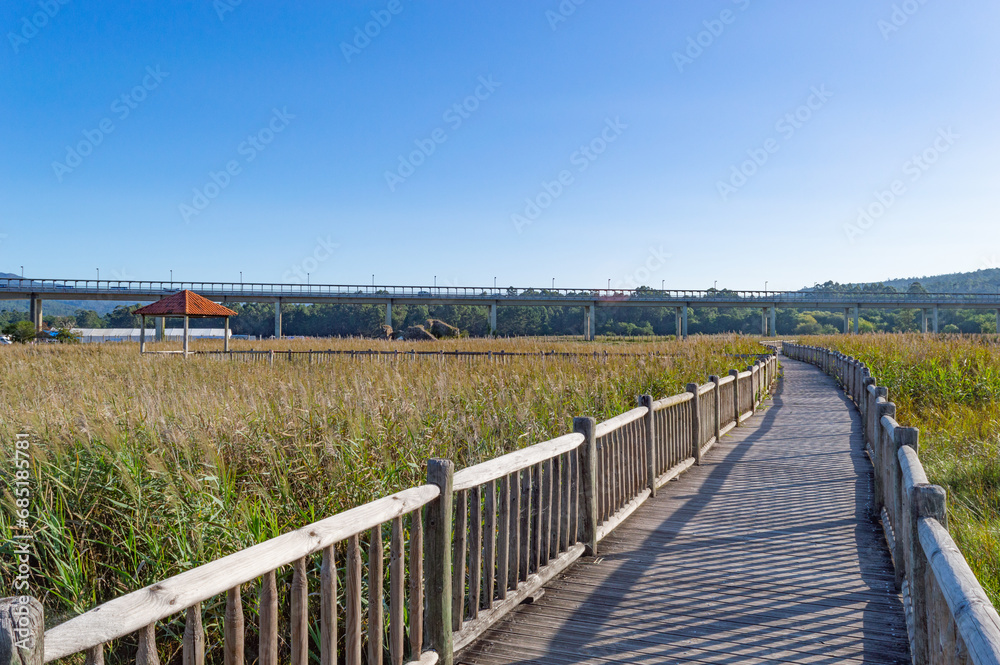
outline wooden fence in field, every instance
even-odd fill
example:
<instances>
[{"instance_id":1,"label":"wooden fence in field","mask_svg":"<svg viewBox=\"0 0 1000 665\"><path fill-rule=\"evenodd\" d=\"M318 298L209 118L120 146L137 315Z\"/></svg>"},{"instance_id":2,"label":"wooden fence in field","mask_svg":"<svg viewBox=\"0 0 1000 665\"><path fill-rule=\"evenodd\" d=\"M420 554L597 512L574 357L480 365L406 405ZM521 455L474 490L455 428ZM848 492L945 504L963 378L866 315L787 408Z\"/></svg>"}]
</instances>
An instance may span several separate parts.
<instances>
[{"instance_id":1,"label":"wooden fence in field","mask_svg":"<svg viewBox=\"0 0 1000 665\"><path fill-rule=\"evenodd\" d=\"M623 352L561 352L557 351L513 352L503 350L474 351L418 350L412 349L407 351L370 349L298 350L248 350L211 351L191 351L190 356L201 356L221 360L242 361L252 363L264 363L273 365L276 360L309 364L329 362L335 358L395 360L475 358L498 362L503 362L517 358L554 359L558 358L569 359L590 358L597 360L615 358L658 359L675 357L679 354ZM742 358L764 359L767 354L735 354L731 357Z\"/></svg>"},{"instance_id":2,"label":"wooden fence in field","mask_svg":"<svg viewBox=\"0 0 1000 665\"><path fill-rule=\"evenodd\" d=\"M158 664L157 640L179 639L183 665L203 665L206 658L204 605L224 606L222 653L225 665L242 665L255 647L258 665L308 665L312 657L322 665L451 664L456 653L584 554L596 555L599 543L667 482L693 465L722 435L751 416L777 376L777 357L769 354L742 371L687 386L687 392L658 400L644 394L636 408L598 424L591 418L575 418L573 432L455 472L450 460L428 460L426 484L367 503L107 602L43 632L40 603L32 599L24 606L25 626L38 626L26 664L48 662L83 653L87 665L102 665L107 651L141 665ZM256 603L256 627L243 617L249 601ZM250 586L251 598L244 600L244 586ZM279 639L279 620L287 629Z\"/></svg>"},{"instance_id":3,"label":"wooden fence in field","mask_svg":"<svg viewBox=\"0 0 1000 665\"><path fill-rule=\"evenodd\" d=\"M995 665L1000 663L1000 617L948 532L945 489L929 484L918 455L919 432L917 428L903 427L895 420L896 405L888 400L887 388L878 385L867 366L859 360L828 349L787 343L783 343L783 353L791 358L808 362L819 367L838 381L861 413L867 452L875 470L875 509L880 516L896 574L896 584L902 590L913 663Z\"/></svg>"}]
</instances>

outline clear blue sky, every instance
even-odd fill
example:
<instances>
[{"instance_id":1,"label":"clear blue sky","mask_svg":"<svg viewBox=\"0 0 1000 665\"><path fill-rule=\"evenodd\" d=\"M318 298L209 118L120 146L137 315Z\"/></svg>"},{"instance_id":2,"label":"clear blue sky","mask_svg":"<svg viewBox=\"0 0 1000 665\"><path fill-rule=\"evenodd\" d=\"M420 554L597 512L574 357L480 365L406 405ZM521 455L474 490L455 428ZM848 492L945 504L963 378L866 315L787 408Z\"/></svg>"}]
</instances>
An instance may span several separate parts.
<instances>
[{"instance_id":1,"label":"clear blue sky","mask_svg":"<svg viewBox=\"0 0 1000 665\"><path fill-rule=\"evenodd\" d=\"M990 0L843 0L834 3L716 0L700 2L609 0L441 2L107 2L12 0L0 6L4 43L0 49L0 270L41 277L109 277L238 281L305 281L317 283L418 283L502 285L625 286L637 283L669 287L794 288L824 280L857 281L995 267L1000 259L1000 124L1000 5Z\"/></svg>"}]
</instances>

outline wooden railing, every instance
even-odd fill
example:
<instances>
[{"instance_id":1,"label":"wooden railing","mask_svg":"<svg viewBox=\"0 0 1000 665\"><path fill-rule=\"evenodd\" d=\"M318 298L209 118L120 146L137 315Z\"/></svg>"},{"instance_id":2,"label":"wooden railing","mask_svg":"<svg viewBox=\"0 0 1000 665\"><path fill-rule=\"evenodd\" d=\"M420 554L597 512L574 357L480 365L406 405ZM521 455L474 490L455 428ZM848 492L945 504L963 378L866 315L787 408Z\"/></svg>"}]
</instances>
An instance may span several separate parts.
<instances>
[{"instance_id":1,"label":"wooden railing","mask_svg":"<svg viewBox=\"0 0 1000 665\"><path fill-rule=\"evenodd\" d=\"M305 665L310 662L310 593L319 592L319 665L383 665L451 663L456 653L584 554L596 555L599 542L667 482L695 464L718 438L752 413L777 375L777 357L769 354L744 371L702 385L688 384L688 392L656 401L644 394L636 408L598 424L591 418L574 418L574 432L456 472L448 460L428 460L427 483L354 508L107 602L44 632L34 643L35 659L22 658L20 663L48 662L85 652L87 665L102 665L107 647L128 636L137 637L136 665L158 665L157 623L184 613L182 653L183 665L203 665L206 659L202 604L224 602L224 665L243 665L245 634L256 633L258 665L278 665L280 642L282 662ZM248 630L244 618L243 585L254 585L259 619L256 631ZM279 608L278 578L291 566L287 609ZM279 640L279 616L288 617L290 634Z\"/></svg>"},{"instance_id":2,"label":"wooden railing","mask_svg":"<svg viewBox=\"0 0 1000 665\"><path fill-rule=\"evenodd\" d=\"M917 428L901 427L895 419L897 406L888 400L887 389L877 384L868 367L856 359L825 348L805 346L784 342L783 351L788 357L817 365L840 383L861 414L867 451L875 471L875 510L880 516L907 614L907 626L914 663L1000 665L1000 617L948 532L945 489L929 483L919 458L919 432Z\"/></svg>"}]
</instances>

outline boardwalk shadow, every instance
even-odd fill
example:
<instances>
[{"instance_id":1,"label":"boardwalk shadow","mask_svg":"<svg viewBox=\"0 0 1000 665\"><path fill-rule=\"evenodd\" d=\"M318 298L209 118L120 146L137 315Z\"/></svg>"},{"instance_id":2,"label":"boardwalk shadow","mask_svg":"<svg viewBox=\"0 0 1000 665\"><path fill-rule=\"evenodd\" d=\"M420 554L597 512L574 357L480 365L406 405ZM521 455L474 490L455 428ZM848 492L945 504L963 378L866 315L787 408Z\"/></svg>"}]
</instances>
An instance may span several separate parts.
<instances>
[{"instance_id":1,"label":"boardwalk shadow","mask_svg":"<svg viewBox=\"0 0 1000 665\"><path fill-rule=\"evenodd\" d=\"M823 464L811 462L825 454L821 435L812 443L803 443L779 421L788 398L784 381L753 430L721 457L710 453L697 481L686 477L662 489L664 495L648 502L603 543L602 557L584 559L550 584L551 592L536 605L521 607L458 657L458 662L529 664L713 662L908 663L910 658L892 629L887 634L886 616L897 617L893 630L904 624L897 596L891 593L891 565L871 513L872 473L864 456L859 418L852 414L850 457L854 472L853 497L825 492ZM717 533L707 524L734 518L764 516L764 529ZM844 530L854 528L854 551L844 552L842 542L826 551L824 535L830 528ZM816 560L803 565L788 550L803 541ZM847 585L844 558L860 561L860 573ZM822 511L801 503L804 498L837 504ZM835 393L847 409L846 398L830 384L822 386L825 398ZM813 370L793 362L785 365L798 376ZM732 567L734 580L718 577ZM776 480L761 487L760 475ZM843 433L841 420L839 453L843 455ZM785 458L796 458L785 470L781 465ZM795 455L787 456L788 446L797 444ZM644 526L630 529L632 520Z\"/></svg>"}]
</instances>

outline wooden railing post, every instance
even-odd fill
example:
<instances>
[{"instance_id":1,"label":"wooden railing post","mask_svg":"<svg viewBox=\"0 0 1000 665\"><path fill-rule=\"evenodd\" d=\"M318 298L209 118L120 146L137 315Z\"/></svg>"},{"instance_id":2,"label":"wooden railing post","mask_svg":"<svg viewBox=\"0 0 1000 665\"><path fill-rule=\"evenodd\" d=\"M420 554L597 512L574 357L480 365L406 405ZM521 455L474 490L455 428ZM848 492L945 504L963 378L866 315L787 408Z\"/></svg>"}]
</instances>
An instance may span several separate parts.
<instances>
[{"instance_id":1,"label":"wooden railing post","mask_svg":"<svg viewBox=\"0 0 1000 665\"><path fill-rule=\"evenodd\" d=\"M596 420L591 417L575 417L573 423L575 432L584 435L584 440L579 449L580 470L580 517L582 528L581 539L586 548L587 556L597 556L597 490L596 486L597 464L596 437Z\"/></svg>"},{"instance_id":2,"label":"wooden railing post","mask_svg":"<svg viewBox=\"0 0 1000 665\"><path fill-rule=\"evenodd\" d=\"M721 438L721 404L720 377L713 375L708 378L714 385L714 433L717 443Z\"/></svg>"},{"instance_id":3,"label":"wooden railing post","mask_svg":"<svg viewBox=\"0 0 1000 665\"><path fill-rule=\"evenodd\" d=\"M453 665L452 598L452 523L454 464L448 459L430 459L427 463L427 482L440 488L440 496L428 505L425 541L425 556L426 628L428 646L438 653L439 662L443 665Z\"/></svg>"},{"instance_id":4,"label":"wooden railing post","mask_svg":"<svg viewBox=\"0 0 1000 665\"><path fill-rule=\"evenodd\" d=\"M899 449L905 446L912 448L916 453L918 449L919 429L910 427L897 427L894 431L894 439L892 449L893 460L887 461L892 465L891 483L891 498L893 502L893 507L890 511L894 536L894 541L891 545L895 567L895 581L897 589L901 589L906 571L906 558L903 523L905 511L904 506L907 499L904 495L903 474L899 459Z\"/></svg>"},{"instance_id":5,"label":"wooden railing post","mask_svg":"<svg viewBox=\"0 0 1000 665\"><path fill-rule=\"evenodd\" d=\"M875 384L875 379L870 376L865 376L862 387L862 396L860 400L859 407L861 418L863 425L867 425L868 421L867 415L871 406L868 387ZM864 427L864 435L868 441L869 433L866 426Z\"/></svg>"},{"instance_id":6,"label":"wooden railing post","mask_svg":"<svg viewBox=\"0 0 1000 665\"><path fill-rule=\"evenodd\" d=\"M42 604L36 599L26 595L0 599L0 665L42 665L44 658L44 614Z\"/></svg>"},{"instance_id":7,"label":"wooden railing post","mask_svg":"<svg viewBox=\"0 0 1000 665\"><path fill-rule=\"evenodd\" d=\"M935 518L943 527L947 529L946 493L944 489L938 486L921 484L912 488L909 499L911 508L909 529L912 568L908 576L909 594L914 626L913 634L912 655L915 663L929 663L930 642L928 614L934 610L928 603L929 589L932 582L930 578L933 574L930 570L918 536L918 524L921 517Z\"/></svg>"},{"instance_id":8,"label":"wooden railing post","mask_svg":"<svg viewBox=\"0 0 1000 665\"><path fill-rule=\"evenodd\" d=\"M740 426L740 406L739 383L739 371L734 369L729 371L729 375L733 377L733 391L734 413L735 415L734 424L735 428Z\"/></svg>"},{"instance_id":9,"label":"wooden railing post","mask_svg":"<svg viewBox=\"0 0 1000 665\"><path fill-rule=\"evenodd\" d=\"M695 465L701 465L701 457L700 414L698 390L698 384L694 383L689 383L686 388L687 392L692 393L694 397L690 400L691 408L691 432L692 454L695 461ZM737 412L737 422L739 418L739 414Z\"/></svg>"},{"instance_id":10,"label":"wooden railing post","mask_svg":"<svg viewBox=\"0 0 1000 665\"><path fill-rule=\"evenodd\" d=\"M639 398L639 405L647 408L647 412L644 417L644 427L646 462L646 481L652 497L656 497L656 471L657 467L656 452L657 448L656 444L653 405L654 400L651 395L641 395Z\"/></svg>"},{"instance_id":11,"label":"wooden railing post","mask_svg":"<svg viewBox=\"0 0 1000 665\"><path fill-rule=\"evenodd\" d=\"M876 424L878 435L872 446L875 458L873 462L874 470L875 490L874 494L875 502L874 508L875 516L879 516L884 505L884 480L886 476L885 472L887 463L886 456L886 449L889 445L885 431L881 424L881 420L883 416L895 417L895 404L890 402L878 402L876 406Z\"/></svg>"}]
</instances>

